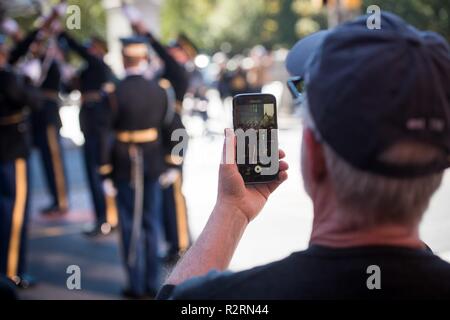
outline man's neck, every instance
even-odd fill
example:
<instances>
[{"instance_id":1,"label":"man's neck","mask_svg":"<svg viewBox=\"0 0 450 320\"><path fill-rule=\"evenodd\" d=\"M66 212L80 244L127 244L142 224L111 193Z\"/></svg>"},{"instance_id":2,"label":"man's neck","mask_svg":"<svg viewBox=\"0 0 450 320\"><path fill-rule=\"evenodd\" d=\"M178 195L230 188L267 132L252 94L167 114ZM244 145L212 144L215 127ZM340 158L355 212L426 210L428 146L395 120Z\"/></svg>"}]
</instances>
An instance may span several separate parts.
<instances>
[{"instance_id":1,"label":"man's neck","mask_svg":"<svg viewBox=\"0 0 450 320\"><path fill-rule=\"evenodd\" d=\"M331 247L340 248L362 246L398 246L414 248L424 248L425 246L419 236L418 225L411 226L397 225L383 225L365 229L352 229L344 228L339 221L339 214L334 215L326 215L330 218L329 221L318 221L314 218L313 228L310 240L310 244L321 245Z\"/></svg>"}]
</instances>

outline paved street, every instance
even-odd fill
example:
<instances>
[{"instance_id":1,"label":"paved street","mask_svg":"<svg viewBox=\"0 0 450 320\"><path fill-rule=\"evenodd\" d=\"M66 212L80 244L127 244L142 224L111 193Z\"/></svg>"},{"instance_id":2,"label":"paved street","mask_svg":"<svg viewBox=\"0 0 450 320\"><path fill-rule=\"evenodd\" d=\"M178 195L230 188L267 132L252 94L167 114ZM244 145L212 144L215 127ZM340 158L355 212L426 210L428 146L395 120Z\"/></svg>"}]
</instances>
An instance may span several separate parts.
<instances>
[{"instance_id":1,"label":"paved street","mask_svg":"<svg viewBox=\"0 0 450 320\"><path fill-rule=\"evenodd\" d=\"M29 271L39 279L39 286L20 293L24 299L120 299L120 291L126 279L121 266L117 235L95 240L86 239L80 233L84 226L92 221L90 200L87 194L80 149L68 144L66 159L70 182L71 212L62 220L49 220L39 217L36 210L47 205L48 200L40 173L34 170L33 181L32 216L29 247ZM280 119L280 144L287 154L287 160L290 165L290 178L272 197L261 215L249 227L238 249L231 266L233 270L239 270L282 258L293 251L304 249L307 245L311 226L312 214L311 204L303 190L299 169L299 149L301 134L301 129L297 121ZM207 219L216 199L217 174L223 137L219 134L206 137L200 137L191 140L185 166L185 178L184 191L188 201L190 225L194 237L198 236ZM434 198L422 228L423 239L436 251L450 260L450 174L447 175L443 186ZM66 268L70 265L80 265L82 276L82 291L71 291L66 288ZM33 160L34 169L40 165L35 154Z\"/></svg>"}]
</instances>

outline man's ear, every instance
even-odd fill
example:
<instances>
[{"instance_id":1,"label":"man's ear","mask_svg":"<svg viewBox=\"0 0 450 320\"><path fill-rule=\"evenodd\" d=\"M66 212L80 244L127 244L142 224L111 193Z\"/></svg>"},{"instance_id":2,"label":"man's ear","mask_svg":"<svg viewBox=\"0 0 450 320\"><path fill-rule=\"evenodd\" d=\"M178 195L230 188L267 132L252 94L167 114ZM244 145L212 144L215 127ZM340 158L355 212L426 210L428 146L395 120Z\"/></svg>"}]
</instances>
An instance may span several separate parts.
<instances>
[{"instance_id":1,"label":"man's ear","mask_svg":"<svg viewBox=\"0 0 450 320\"><path fill-rule=\"evenodd\" d=\"M307 150L306 154L308 162L310 167L311 177L317 182L319 182L326 178L327 172L325 158L323 148L323 146L317 141L313 132L311 129L306 128L304 131L304 141L306 145Z\"/></svg>"}]
</instances>

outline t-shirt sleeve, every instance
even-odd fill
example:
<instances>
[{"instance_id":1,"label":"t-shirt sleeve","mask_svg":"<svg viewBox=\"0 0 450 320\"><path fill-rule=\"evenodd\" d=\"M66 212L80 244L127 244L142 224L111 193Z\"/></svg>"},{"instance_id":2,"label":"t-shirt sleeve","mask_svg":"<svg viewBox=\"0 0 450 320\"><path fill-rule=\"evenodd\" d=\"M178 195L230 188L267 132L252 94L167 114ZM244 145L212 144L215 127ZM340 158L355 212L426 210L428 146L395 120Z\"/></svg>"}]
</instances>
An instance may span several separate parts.
<instances>
[{"instance_id":1,"label":"t-shirt sleeve","mask_svg":"<svg viewBox=\"0 0 450 320\"><path fill-rule=\"evenodd\" d=\"M210 284L214 281L232 274L231 272L220 272L216 270L212 270L208 274L199 277L195 277L184 282L176 286L172 285L166 285L162 287L157 296L157 299L162 300L187 300L204 299L208 299L211 292Z\"/></svg>"}]
</instances>

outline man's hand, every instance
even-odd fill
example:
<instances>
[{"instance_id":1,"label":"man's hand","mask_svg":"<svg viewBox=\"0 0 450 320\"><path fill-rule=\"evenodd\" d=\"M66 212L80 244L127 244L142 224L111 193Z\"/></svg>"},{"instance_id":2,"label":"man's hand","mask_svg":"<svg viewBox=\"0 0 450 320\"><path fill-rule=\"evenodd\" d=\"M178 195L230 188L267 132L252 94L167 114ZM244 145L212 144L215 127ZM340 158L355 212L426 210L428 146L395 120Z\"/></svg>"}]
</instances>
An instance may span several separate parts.
<instances>
[{"instance_id":1,"label":"man's hand","mask_svg":"<svg viewBox=\"0 0 450 320\"><path fill-rule=\"evenodd\" d=\"M232 129L225 129L225 139L222 162L219 172L219 183L217 203L216 206L230 208L230 211L236 211L244 215L248 222L252 221L262 209L271 193L277 189L288 177L287 173L288 165L285 161L279 161L279 171L278 180L265 184L245 185L244 181L238 170L236 163L230 163L230 160L236 159L234 155L236 148L236 137ZM283 159L286 155L281 149L279 152L279 159Z\"/></svg>"},{"instance_id":2,"label":"man's hand","mask_svg":"<svg viewBox=\"0 0 450 320\"><path fill-rule=\"evenodd\" d=\"M123 13L130 23L133 30L136 34L140 35L144 35L148 33L149 31L147 27L145 25L143 21L143 18L140 11L136 8L133 6L128 4L124 4L122 7L122 11Z\"/></svg>"},{"instance_id":3,"label":"man's hand","mask_svg":"<svg viewBox=\"0 0 450 320\"><path fill-rule=\"evenodd\" d=\"M271 183L251 186L246 186L239 172L236 164L231 161L225 161L225 158L234 159L235 145L235 136L233 130L227 128L222 161L219 174L219 190L217 203L204 229L197 240L180 261L166 281L166 284L177 285L195 276L203 275L212 270L224 270L228 267L237 246L249 222L261 211L269 196L281 183L287 179L287 173L288 165L284 161L280 161L278 180ZM285 157L284 151L279 152L280 159Z\"/></svg>"},{"instance_id":4,"label":"man's hand","mask_svg":"<svg viewBox=\"0 0 450 320\"><path fill-rule=\"evenodd\" d=\"M5 18L1 23L1 31L10 36L12 36L17 33L20 32L20 28L18 24L14 19L10 18Z\"/></svg>"}]
</instances>

